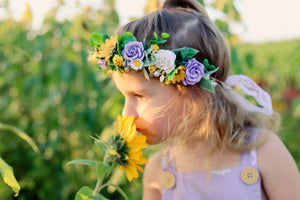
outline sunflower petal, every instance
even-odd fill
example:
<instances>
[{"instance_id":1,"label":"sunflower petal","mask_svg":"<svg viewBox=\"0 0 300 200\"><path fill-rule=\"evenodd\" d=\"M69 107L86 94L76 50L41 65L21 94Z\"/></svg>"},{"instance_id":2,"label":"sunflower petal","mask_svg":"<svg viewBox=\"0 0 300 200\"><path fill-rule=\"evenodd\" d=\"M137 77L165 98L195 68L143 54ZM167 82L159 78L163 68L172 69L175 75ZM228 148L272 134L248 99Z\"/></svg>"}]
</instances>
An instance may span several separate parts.
<instances>
[{"instance_id":1,"label":"sunflower petal","mask_svg":"<svg viewBox=\"0 0 300 200\"><path fill-rule=\"evenodd\" d=\"M136 165L137 170L141 172L144 172L143 168L139 167L141 166Z\"/></svg>"},{"instance_id":2,"label":"sunflower petal","mask_svg":"<svg viewBox=\"0 0 300 200\"><path fill-rule=\"evenodd\" d=\"M129 181L132 181L133 178L137 178L138 177L138 173L136 168L133 162L129 160L128 163L129 164L125 166L125 170L127 178Z\"/></svg>"},{"instance_id":3,"label":"sunflower petal","mask_svg":"<svg viewBox=\"0 0 300 200\"><path fill-rule=\"evenodd\" d=\"M140 135L135 135L133 138L128 144L129 147L135 147L140 148L142 149L147 147L148 145L146 143L146 136Z\"/></svg>"}]
</instances>

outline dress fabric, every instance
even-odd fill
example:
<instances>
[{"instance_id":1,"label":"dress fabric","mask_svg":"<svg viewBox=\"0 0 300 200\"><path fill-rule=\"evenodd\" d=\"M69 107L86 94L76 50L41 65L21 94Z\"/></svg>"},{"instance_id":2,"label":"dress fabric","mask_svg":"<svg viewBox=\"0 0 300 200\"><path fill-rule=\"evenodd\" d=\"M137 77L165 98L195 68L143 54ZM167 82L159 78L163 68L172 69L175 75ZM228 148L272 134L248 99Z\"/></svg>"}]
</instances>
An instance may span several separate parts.
<instances>
[{"instance_id":1,"label":"dress fabric","mask_svg":"<svg viewBox=\"0 0 300 200\"><path fill-rule=\"evenodd\" d=\"M196 172L177 172L176 169L175 164L173 159L169 159L169 161L162 157L162 169L166 172L170 172L175 175L176 183L174 187L170 189L163 187L162 196L162 200L261 200L261 181L260 176L255 183L251 184L247 184L242 181L241 174L242 170L248 167L253 167L259 172L256 149L251 150L246 152L241 155L240 166L232 168L212 171L211 172L209 179L207 179L207 173L202 171Z\"/></svg>"}]
</instances>

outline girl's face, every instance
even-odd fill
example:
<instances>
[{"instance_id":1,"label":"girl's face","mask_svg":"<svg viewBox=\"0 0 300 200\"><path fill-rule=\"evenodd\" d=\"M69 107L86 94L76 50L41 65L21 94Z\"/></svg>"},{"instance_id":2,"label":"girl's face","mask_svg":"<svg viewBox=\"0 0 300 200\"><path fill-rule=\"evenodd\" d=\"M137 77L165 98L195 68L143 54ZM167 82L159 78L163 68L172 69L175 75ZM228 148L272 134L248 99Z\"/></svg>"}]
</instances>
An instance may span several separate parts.
<instances>
[{"instance_id":1,"label":"girl's face","mask_svg":"<svg viewBox=\"0 0 300 200\"><path fill-rule=\"evenodd\" d=\"M123 109L122 116L134 116L137 131L141 133L147 137L147 143L152 144L157 144L163 141L163 137L167 130L168 126L168 118L171 113L169 109L167 110L163 110L163 112L158 112L158 108L161 111L161 107L171 102L171 99L175 97L176 93L176 88L173 86L160 83L158 79L153 79L149 82L147 81L142 72L134 72L130 72L124 73L115 72L113 75L113 79L116 86L125 98L125 103Z\"/></svg>"}]
</instances>

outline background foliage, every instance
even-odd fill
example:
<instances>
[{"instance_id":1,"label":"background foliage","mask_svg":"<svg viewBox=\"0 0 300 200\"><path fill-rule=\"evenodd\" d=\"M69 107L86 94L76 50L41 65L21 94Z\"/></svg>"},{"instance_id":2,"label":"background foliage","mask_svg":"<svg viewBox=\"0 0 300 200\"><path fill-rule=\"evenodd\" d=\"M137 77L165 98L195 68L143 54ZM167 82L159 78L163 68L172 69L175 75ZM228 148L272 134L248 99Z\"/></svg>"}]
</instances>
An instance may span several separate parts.
<instances>
[{"instance_id":1,"label":"background foliage","mask_svg":"<svg viewBox=\"0 0 300 200\"><path fill-rule=\"evenodd\" d=\"M115 0L104 0L102 9L96 10L90 7L85 8L71 20L61 22L56 20L56 15L64 5L64 1L58 1L58 5L49 11L40 30L31 29L32 15L28 6L21 21L14 20L8 7L8 1L0 1L2 9L7 13L6 18L0 21L0 122L15 126L27 133L38 145L39 153L32 151L29 145L24 144L18 137L8 132L0 132L0 156L13 167L16 177L20 183L21 189L18 199L22 200L29 199L73 199L77 190L84 185L95 186L95 172L85 166L65 165L69 161L82 158L94 160L103 158L101 152L96 151L91 137L106 130L121 111L123 100L109 78L104 78L100 72L87 62L87 58L89 46L88 42L91 31L99 30L111 34L118 25L118 15L115 10ZM244 73L255 80L272 95L274 107L282 113L283 126L279 133L300 167L300 149L296 147L300 142L299 128L300 108L300 70L300 40L295 41L255 45L245 44L238 44L236 38L230 31L229 22L240 22L240 15L236 10L232 0L218 0L207 6L215 7L226 14L227 18L217 20L216 22L232 46L232 58L233 64L232 73ZM128 185L117 170L112 179L119 182L131 199L140 199L142 192L140 179ZM13 199L13 192L0 180L0 195L2 200ZM158 2L149 0L148 11L157 7ZM110 190L107 195L115 199L120 198L119 194ZM150 147L146 153L150 154L152 150L159 147Z\"/></svg>"}]
</instances>

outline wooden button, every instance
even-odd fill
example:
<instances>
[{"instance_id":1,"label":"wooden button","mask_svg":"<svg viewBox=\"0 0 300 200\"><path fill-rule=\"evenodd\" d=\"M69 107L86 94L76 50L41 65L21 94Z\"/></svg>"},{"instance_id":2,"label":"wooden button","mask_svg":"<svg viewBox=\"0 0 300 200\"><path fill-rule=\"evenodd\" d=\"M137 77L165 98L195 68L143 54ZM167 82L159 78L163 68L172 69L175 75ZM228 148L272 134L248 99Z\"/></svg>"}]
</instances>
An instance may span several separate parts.
<instances>
[{"instance_id":1,"label":"wooden button","mask_svg":"<svg viewBox=\"0 0 300 200\"><path fill-rule=\"evenodd\" d=\"M170 172L168 172L164 174L163 179L163 186L168 189L171 189L175 186L176 182L176 178L174 174Z\"/></svg>"},{"instance_id":2,"label":"wooden button","mask_svg":"<svg viewBox=\"0 0 300 200\"><path fill-rule=\"evenodd\" d=\"M241 173L241 178L244 183L249 185L253 184L258 180L259 176L258 171L253 167L247 167L243 169Z\"/></svg>"}]
</instances>

